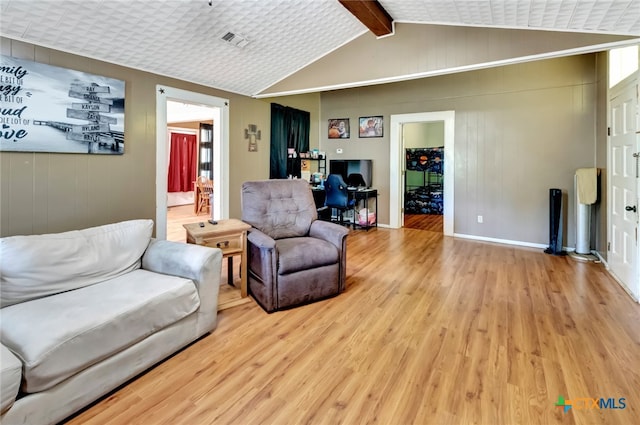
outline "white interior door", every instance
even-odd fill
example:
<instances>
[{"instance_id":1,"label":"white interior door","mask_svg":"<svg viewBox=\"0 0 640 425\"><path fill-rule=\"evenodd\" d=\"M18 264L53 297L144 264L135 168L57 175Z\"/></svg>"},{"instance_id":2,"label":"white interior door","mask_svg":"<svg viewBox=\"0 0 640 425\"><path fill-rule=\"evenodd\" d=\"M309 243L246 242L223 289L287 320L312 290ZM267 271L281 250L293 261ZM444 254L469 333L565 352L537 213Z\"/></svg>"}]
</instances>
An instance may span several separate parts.
<instances>
[{"instance_id":1,"label":"white interior door","mask_svg":"<svg viewBox=\"0 0 640 425\"><path fill-rule=\"evenodd\" d=\"M638 222L638 163L637 153L639 152L637 131L640 118L638 114L638 84L636 75L613 87L611 94L611 127L609 163L609 244L608 263L612 274L629 290L637 301L640 297L640 277L638 273L638 240L637 236Z\"/></svg>"}]
</instances>

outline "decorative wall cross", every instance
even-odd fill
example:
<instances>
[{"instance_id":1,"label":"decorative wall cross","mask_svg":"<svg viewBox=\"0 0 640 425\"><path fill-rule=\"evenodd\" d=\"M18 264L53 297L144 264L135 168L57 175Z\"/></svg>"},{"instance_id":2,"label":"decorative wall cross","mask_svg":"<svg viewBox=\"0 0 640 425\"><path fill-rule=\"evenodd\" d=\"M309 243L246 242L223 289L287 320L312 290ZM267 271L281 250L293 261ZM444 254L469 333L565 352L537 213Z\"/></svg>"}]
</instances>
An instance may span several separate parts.
<instances>
[{"instance_id":1,"label":"decorative wall cross","mask_svg":"<svg viewBox=\"0 0 640 425\"><path fill-rule=\"evenodd\" d=\"M261 139L261 130L257 130L257 125L253 124L249 124L247 129L244 130L245 138L249 140L248 151L251 152L257 152L258 148L257 141Z\"/></svg>"}]
</instances>

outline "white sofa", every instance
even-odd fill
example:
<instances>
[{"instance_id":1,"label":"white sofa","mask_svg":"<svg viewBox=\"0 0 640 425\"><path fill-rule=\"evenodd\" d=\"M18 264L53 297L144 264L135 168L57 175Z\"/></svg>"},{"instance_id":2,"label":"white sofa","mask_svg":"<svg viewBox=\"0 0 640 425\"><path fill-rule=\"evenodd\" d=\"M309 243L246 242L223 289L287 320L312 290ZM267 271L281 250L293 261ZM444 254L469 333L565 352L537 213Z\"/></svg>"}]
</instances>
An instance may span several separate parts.
<instances>
[{"instance_id":1,"label":"white sofa","mask_svg":"<svg viewBox=\"0 0 640 425\"><path fill-rule=\"evenodd\" d=\"M132 220L87 229L56 234L8 237L0 239L0 405L1 411L0 422L4 425L57 423L191 342L213 330L217 320L217 305L222 255L220 249L152 239L153 220Z\"/></svg>"}]
</instances>

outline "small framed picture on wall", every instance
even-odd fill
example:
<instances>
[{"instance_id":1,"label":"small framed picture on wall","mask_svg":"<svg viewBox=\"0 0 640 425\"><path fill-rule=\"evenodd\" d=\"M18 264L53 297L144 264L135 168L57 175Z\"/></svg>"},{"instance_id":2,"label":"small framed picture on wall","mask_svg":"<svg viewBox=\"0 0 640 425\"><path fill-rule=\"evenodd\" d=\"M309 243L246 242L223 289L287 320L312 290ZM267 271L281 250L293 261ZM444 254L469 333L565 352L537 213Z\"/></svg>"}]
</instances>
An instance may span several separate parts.
<instances>
[{"instance_id":1,"label":"small framed picture on wall","mask_svg":"<svg viewBox=\"0 0 640 425\"><path fill-rule=\"evenodd\" d=\"M350 126L348 118L340 118L338 119L329 119L328 126L328 139L350 138Z\"/></svg>"},{"instance_id":2,"label":"small framed picture on wall","mask_svg":"<svg viewBox=\"0 0 640 425\"><path fill-rule=\"evenodd\" d=\"M383 116L371 116L367 117L359 117L359 138L383 137Z\"/></svg>"}]
</instances>

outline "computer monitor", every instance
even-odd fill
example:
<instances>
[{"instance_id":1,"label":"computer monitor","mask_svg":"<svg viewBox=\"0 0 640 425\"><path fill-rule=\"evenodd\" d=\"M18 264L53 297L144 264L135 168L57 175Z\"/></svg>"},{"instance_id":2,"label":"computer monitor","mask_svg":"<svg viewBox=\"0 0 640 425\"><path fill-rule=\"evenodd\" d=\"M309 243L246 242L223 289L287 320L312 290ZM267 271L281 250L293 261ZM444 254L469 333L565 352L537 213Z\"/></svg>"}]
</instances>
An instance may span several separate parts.
<instances>
[{"instance_id":1,"label":"computer monitor","mask_svg":"<svg viewBox=\"0 0 640 425\"><path fill-rule=\"evenodd\" d=\"M368 159L364 160L330 160L329 167L329 174L338 174L342 175L344 181L348 183L348 178L350 174L361 174L364 179L365 187L369 188L372 187L372 160Z\"/></svg>"}]
</instances>

